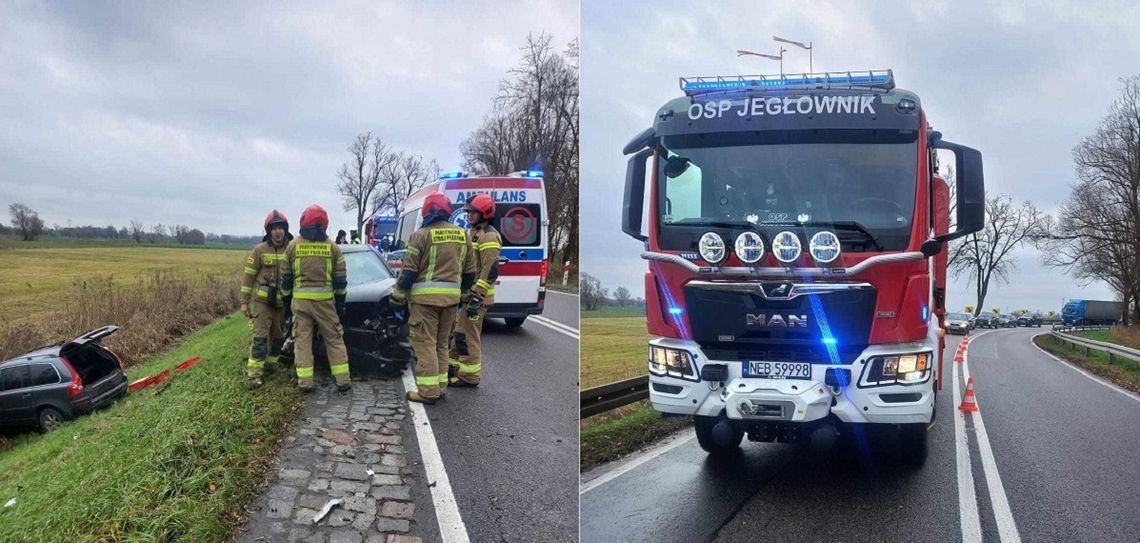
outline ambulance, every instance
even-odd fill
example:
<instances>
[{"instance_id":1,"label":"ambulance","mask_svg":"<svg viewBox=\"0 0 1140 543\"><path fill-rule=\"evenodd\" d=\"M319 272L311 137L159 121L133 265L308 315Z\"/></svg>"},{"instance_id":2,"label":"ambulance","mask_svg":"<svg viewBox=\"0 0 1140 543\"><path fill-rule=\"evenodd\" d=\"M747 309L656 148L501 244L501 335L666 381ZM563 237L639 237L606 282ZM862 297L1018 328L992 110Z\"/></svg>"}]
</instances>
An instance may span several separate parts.
<instances>
[{"instance_id":1,"label":"ambulance","mask_svg":"<svg viewBox=\"0 0 1140 543\"><path fill-rule=\"evenodd\" d=\"M464 204L476 194L485 193L491 195L496 204L496 215L491 224L500 233L503 246L500 253L498 278L495 282L495 302L487 314L488 318L504 318L508 326L520 327L528 316L541 314L544 308L549 254L549 224L542 171L528 170L501 176L472 177L463 172L444 173L437 182L430 183L408 197L401 206L396 228L397 250L389 254L389 266L397 270L402 262L403 249L412 233L421 226L421 210L425 196L436 191L443 192L452 202L451 223L468 228Z\"/></svg>"}]
</instances>

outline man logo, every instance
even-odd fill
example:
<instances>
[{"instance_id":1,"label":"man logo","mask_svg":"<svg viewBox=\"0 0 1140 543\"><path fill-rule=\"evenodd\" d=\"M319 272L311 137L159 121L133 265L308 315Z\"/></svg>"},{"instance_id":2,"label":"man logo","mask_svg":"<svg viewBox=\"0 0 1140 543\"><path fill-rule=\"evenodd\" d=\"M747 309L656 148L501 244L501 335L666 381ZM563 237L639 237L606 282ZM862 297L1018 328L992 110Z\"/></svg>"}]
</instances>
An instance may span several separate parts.
<instances>
[{"instance_id":1,"label":"man logo","mask_svg":"<svg viewBox=\"0 0 1140 543\"><path fill-rule=\"evenodd\" d=\"M780 297L788 297L791 291L792 283L784 282L776 285L765 285L764 290L767 297L775 298Z\"/></svg>"},{"instance_id":2,"label":"man logo","mask_svg":"<svg viewBox=\"0 0 1140 543\"><path fill-rule=\"evenodd\" d=\"M773 315L770 317L764 314L746 314L746 326L773 327L799 327L806 328L807 320L806 315L787 315L786 317L781 315Z\"/></svg>"}]
</instances>

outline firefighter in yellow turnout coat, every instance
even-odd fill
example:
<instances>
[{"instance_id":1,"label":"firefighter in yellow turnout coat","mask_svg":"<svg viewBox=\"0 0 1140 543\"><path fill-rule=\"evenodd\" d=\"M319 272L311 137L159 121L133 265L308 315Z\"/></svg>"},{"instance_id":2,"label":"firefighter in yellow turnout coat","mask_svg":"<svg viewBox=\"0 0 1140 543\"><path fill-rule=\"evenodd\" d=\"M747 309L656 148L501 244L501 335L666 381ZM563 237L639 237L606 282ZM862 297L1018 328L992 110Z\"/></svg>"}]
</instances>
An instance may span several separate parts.
<instances>
[{"instance_id":1,"label":"firefighter in yellow turnout coat","mask_svg":"<svg viewBox=\"0 0 1140 543\"><path fill-rule=\"evenodd\" d=\"M481 332L487 311L494 301L494 284L498 276L498 261L502 245L500 233L489 224L496 214L494 200L486 194L478 194L471 198L463 208L468 212L469 233L474 251L477 269L475 283L465 301L466 312L458 318L449 364L450 386L477 386L481 380L483 359L481 345Z\"/></svg>"},{"instance_id":2,"label":"firefighter in yellow turnout coat","mask_svg":"<svg viewBox=\"0 0 1140 543\"><path fill-rule=\"evenodd\" d=\"M318 331L324 342L331 372L339 391L344 392L350 389L349 365L340 318L344 312L347 289L346 261L340 249L327 238L328 216L324 209L314 204L305 209L300 220L300 239L291 242L285 251L288 268L283 283L294 317L293 334L295 342L295 363L298 386L304 392L312 391L313 384L313 360L312 345L314 328Z\"/></svg>"},{"instance_id":3,"label":"firefighter in yellow turnout coat","mask_svg":"<svg viewBox=\"0 0 1140 543\"><path fill-rule=\"evenodd\" d=\"M283 339L284 295L281 285L285 269L285 246L294 238L288 231L288 219L279 211L273 209L264 220L265 235L260 244L255 247L246 259L241 290L241 312L252 320L253 338L247 365L247 372L250 388L260 387L266 362L274 363L276 358L270 352L279 349L278 341Z\"/></svg>"},{"instance_id":4,"label":"firefighter in yellow turnout coat","mask_svg":"<svg viewBox=\"0 0 1140 543\"><path fill-rule=\"evenodd\" d=\"M395 305L409 304L409 322L411 339L416 358L415 377L417 390L406 392L410 401L432 403L441 398L447 385L448 345L462 293L474 282L475 264L472 250L466 231L446 221L450 214L450 202L444 193L434 192L426 196L422 209L422 226L409 237L397 287L389 301Z\"/></svg>"}]
</instances>

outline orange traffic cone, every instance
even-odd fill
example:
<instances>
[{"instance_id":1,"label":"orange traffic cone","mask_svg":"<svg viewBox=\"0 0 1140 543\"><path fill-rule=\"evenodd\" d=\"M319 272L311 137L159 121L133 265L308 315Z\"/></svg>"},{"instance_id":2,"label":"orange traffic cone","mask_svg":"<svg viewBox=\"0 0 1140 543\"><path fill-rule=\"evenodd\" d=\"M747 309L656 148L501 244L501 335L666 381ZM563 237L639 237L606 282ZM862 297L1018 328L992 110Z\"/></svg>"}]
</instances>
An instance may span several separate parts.
<instances>
[{"instance_id":1,"label":"orange traffic cone","mask_svg":"<svg viewBox=\"0 0 1140 543\"><path fill-rule=\"evenodd\" d=\"M978 407L976 401L974 389L974 381L972 377L968 381L964 397L959 409L960 411L967 412L978 412Z\"/></svg>"},{"instance_id":2,"label":"orange traffic cone","mask_svg":"<svg viewBox=\"0 0 1140 543\"><path fill-rule=\"evenodd\" d=\"M956 352L954 359L956 363L962 363L964 360L964 350L960 345Z\"/></svg>"}]
</instances>

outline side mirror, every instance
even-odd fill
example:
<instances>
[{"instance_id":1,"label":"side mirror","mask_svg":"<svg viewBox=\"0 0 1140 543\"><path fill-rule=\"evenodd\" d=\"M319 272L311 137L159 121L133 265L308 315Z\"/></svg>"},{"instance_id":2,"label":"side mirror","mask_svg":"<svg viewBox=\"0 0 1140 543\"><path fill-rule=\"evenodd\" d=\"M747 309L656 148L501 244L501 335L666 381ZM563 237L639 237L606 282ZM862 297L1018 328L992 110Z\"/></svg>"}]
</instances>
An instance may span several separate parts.
<instances>
[{"instance_id":1,"label":"side mirror","mask_svg":"<svg viewBox=\"0 0 1140 543\"><path fill-rule=\"evenodd\" d=\"M949 150L955 155L956 177L956 226L955 231L936 237L937 241L944 242L963 237L981 230L984 226L985 216L985 194L982 155L978 150L943 140L940 133L932 132L930 142L932 148Z\"/></svg>"},{"instance_id":2,"label":"side mirror","mask_svg":"<svg viewBox=\"0 0 1140 543\"><path fill-rule=\"evenodd\" d=\"M623 232L632 237L641 241L647 241L647 237L641 233L642 227L642 214L644 206L645 179L647 159L655 152L651 149L643 149L629 158L627 165L626 177L622 213L622 226Z\"/></svg>"}]
</instances>

